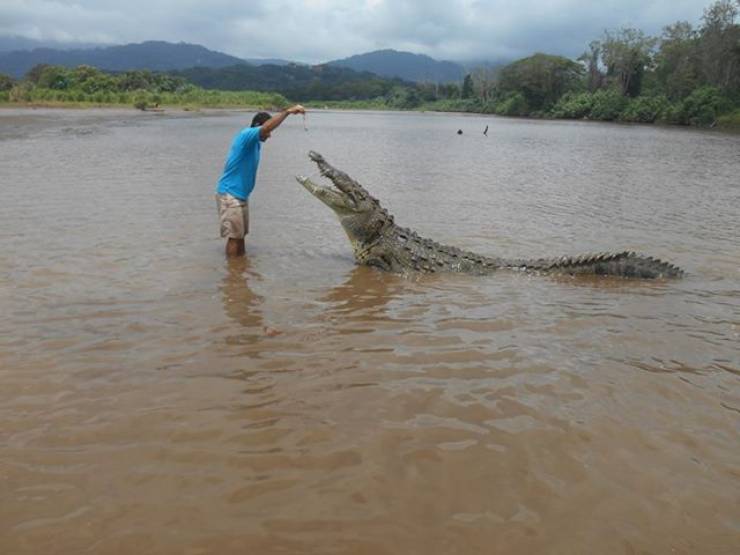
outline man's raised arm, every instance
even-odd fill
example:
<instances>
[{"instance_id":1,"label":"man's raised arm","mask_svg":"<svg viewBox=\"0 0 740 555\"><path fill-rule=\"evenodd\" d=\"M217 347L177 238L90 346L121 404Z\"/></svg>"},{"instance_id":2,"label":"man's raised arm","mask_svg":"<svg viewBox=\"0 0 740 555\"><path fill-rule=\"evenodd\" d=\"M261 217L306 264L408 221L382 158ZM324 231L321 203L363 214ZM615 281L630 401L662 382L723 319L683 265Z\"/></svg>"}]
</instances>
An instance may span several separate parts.
<instances>
[{"instance_id":1,"label":"man's raised arm","mask_svg":"<svg viewBox=\"0 0 740 555\"><path fill-rule=\"evenodd\" d=\"M298 104L288 108L273 116L262 125L260 129L260 137L263 141L270 136L271 132L275 129L291 114L305 114L305 109L302 105Z\"/></svg>"}]
</instances>

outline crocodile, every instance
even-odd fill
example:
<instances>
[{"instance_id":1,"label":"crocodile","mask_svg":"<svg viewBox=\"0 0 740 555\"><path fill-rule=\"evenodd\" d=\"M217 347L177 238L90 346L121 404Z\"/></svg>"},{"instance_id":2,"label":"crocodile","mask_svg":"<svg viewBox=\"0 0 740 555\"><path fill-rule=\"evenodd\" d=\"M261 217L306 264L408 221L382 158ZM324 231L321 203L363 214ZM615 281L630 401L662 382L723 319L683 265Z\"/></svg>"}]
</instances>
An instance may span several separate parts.
<instances>
[{"instance_id":1,"label":"crocodile","mask_svg":"<svg viewBox=\"0 0 740 555\"><path fill-rule=\"evenodd\" d=\"M416 273L456 272L483 276L504 269L531 273L616 276L628 278L677 278L683 275L683 270L669 263L629 251L534 259L510 259L485 256L451 246L443 245L421 236L409 229L398 226L394 219L366 189L344 172L333 167L318 152L310 151L309 158L317 164L321 175L329 179L335 187L319 186L306 176L295 176L301 185L335 212L352 245L357 264L375 267L388 272L409 274Z\"/></svg>"}]
</instances>

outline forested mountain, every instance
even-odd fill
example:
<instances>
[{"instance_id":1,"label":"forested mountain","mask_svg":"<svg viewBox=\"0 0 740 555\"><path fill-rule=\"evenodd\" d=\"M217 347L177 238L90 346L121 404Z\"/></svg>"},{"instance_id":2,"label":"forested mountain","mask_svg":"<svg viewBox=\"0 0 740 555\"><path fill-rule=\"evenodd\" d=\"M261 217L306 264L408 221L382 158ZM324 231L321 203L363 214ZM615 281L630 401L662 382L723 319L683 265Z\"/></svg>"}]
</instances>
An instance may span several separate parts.
<instances>
[{"instance_id":1,"label":"forested mountain","mask_svg":"<svg viewBox=\"0 0 740 555\"><path fill-rule=\"evenodd\" d=\"M328 65L345 67L358 71L368 71L384 77L399 78L407 81L440 83L461 82L466 73L465 69L462 65L447 61L438 61L428 56L386 49L353 56L343 59L331 61Z\"/></svg>"},{"instance_id":2,"label":"forested mountain","mask_svg":"<svg viewBox=\"0 0 740 555\"><path fill-rule=\"evenodd\" d=\"M154 41L116 46L89 48L31 48L40 43L26 39L7 39L0 39L0 72L19 78L39 63L73 68L80 65L87 65L110 71L122 71L138 69L146 69L154 71L166 71L197 67L220 68L246 63L256 66L269 65L287 66L295 63L282 59L263 59L253 58L243 59L217 52L195 44ZM372 72L382 77L397 78L412 82L444 83L461 81L466 73L464 66L455 63L435 60L428 56L390 50L380 50L329 62L325 65L347 68L360 72Z\"/></svg>"},{"instance_id":3,"label":"forested mountain","mask_svg":"<svg viewBox=\"0 0 740 555\"><path fill-rule=\"evenodd\" d=\"M247 58L243 60L243 61L249 64L258 66L263 65L274 65L283 66L296 63L289 60L282 59L276 58Z\"/></svg>"},{"instance_id":4,"label":"forested mountain","mask_svg":"<svg viewBox=\"0 0 740 555\"><path fill-rule=\"evenodd\" d=\"M234 91L247 90L276 92L295 100L312 100L367 99L387 95L395 86L411 85L399 79L385 79L368 72L357 72L352 69L327 65L310 66L295 64L281 66L268 64L260 66L241 64L222 68L197 67L169 72L173 75L181 77L196 85L207 89L230 90Z\"/></svg>"},{"instance_id":5,"label":"forested mountain","mask_svg":"<svg viewBox=\"0 0 740 555\"><path fill-rule=\"evenodd\" d=\"M0 54L0 76L5 73L16 78L25 77L33 83L38 82L43 72L45 77L40 80L56 90L65 90L66 74L53 69L44 72L44 68L64 68L91 67L108 72L121 73L142 70L169 73L205 89L228 91L242 91L246 90L278 93L295 100L363 100L387 96L394 88L414 85L399 79L384 78L369 72L326 64L313 66L298 64L278 59L256 59L244 60L209 50L201 46L183 43L177 44L158 41L103 48L66 50L46 49Z\"/></svg>"},{"instance_id":6,"label":"forested mountain","mask_svg":"<svg viewBox=\"0 0 740 555\"><path fill-rule=\"evenodd\" d=\"M171 43L160 41L147 41L147 42L102 48L63 50L41 48L28 51L14 51L0 55L0 73L5 73L17 78L22 76L39 63L67 67L75 67L81 65L87 65L111 71L121 71L137 69L146 69L156 71L164 71L198 66L223 67L245 62L238 58L208 49L199 45L183 43Z\"/></svg>"}]
</instances>

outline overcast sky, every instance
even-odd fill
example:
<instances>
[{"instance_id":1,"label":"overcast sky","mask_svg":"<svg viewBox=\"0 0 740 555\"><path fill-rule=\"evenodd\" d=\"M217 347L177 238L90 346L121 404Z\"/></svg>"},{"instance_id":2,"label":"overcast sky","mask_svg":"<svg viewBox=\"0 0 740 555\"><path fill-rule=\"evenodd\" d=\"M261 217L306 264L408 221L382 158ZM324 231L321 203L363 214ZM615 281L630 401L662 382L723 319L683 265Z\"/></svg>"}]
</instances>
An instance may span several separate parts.
<instances>
[{"instance_id":1,"label":"overcast sky","mask_svg":"<svg viewBox=\"0 0 740 555\"><path fill-rule=\"evenodd\" d=\"M20 36L34 39L90 43L120 44L150 40L193 43L243 58L281 58L310 63L317 63L384 48L427 54L435 58L459 61L522 57L538 51L575 57L585 50L590 41L601 37L604 30L627 26L639 28L651 35L659 35L663 26L683 19L697 24L710 0L419 0L0 0L0 36Z\"/></svg>"}]
</instances>

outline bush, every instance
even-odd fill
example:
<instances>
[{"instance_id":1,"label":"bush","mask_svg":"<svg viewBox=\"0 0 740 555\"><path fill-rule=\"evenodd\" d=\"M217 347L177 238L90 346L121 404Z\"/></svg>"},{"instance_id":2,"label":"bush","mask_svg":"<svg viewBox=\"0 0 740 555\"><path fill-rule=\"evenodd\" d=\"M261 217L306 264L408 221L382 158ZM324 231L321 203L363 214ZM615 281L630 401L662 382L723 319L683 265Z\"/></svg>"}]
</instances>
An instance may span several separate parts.
<instances>
[{"instance_id":1,"label":"bush","mask_svg":"<svg viewBox=\"0 0 740 555\"><path fill-rule=\"evenodd\" d=\"M613 121L619 118L620 114L626 106L628 101L618 90L614 89L597 90L593 95L593 105L590 114L591 119L606 121Z\"/></svg>"},{"instance_id":2,"label":"bush","mask_svg":"<svg viewBox=\"0 0 740 555\"><path fill-rule=\"evenodd\" d=\"M4 91L0 91L0 102L9 102L9 91L8 91L2 90Z\"/></svg>"},{"instance_id":3,"label":"bush","mask_svg":"<svg viewBox=\"0 0 740 555\"><path fill-rule=\"evenodd\" d=\"M529 108L526 100L523 94L519 93L514 93L500 101L496 106L495 113L499 115L510 116L525 116L529 115Z\"/></svg>"},{"instance_id":4,"label":"bush","mask_svg":"<svg viewBox=\"0 0 740 555\"><path fill-rule=\"evenodd\" d=\"M705 126L713 124L717 119L720 114L730 111L731 107L730 101L724 97L719 89L714 87L703 87L694 91L682 101L668 110L664 118L667 122L684 125Z\"/></svg>"},{"instance_id":5,"label":"bush","mask_svg":"<svg viewBox=\"0 0 740 555\"><path fill-rule=\"evenodd\" d=\"M556 118L577 119L589 118L594 102L593 94L587 92L585 93L567 93L562 97L558 101L551 111L549 115Z\"/></svg>"},{"instance_id":6,"label":"bush","mask_svg":"<svg viewBox=\"0 0 740 555\"><path fill-rule=\"evenodd\" d=\"M59 66L46 66L41 71L38 78L37 85L38 87L57 90L66 90L70 84L69 73L67 69Z\"/></svg>"},{"instance_id":7,"label":"bush","mask_svg":"<svg viewBox=\"0 0 740 555\"><path fill-rule=\"evenodd\" d=\"M670 109L670 104L668 100L665 96L641 96L630 100L620 116L621 120L630 122L649 123L653 123L664 113Z\"/></svg>"},{"instance_id":8,"label":"bush","mask_svg":"<svg viewBox=\"0 0 740 555\"><path fill-rule=\"evenodd\" d=\"M134 107L140 110L146 110L150 102L150 96L148 92L144 90L138 90L133 96L133 103Z\"/></svg>"},{"instance_id":9,"label":"bush","mask_svg":"<svg viewBox=\"0 0 740 555\"><path fill-rule=\"evenodd\" d=\"M416 90L404 87L396 87L387 94L386 101L389 107L403 110L404 109L412 109L418 107L422 102Z\"/></svg>"},{"instance_id":10,"label":"bush","mask_svg":"<svg viewBox=\"0 0 740 555\"><path fill-rule=\"evenodd\" d=\"M718 124L724 127L729 127L736 128L740 129L740 108L739 108L731 112L723 115L718 118Z\"/></svg>"},{"instance_id":11,"label":"bush","mask_svg":"<svg viewBox=\"0 0 740 555\"><path fill-rule=\"evenodd\" d=\"M489 113L493 112L493 107L483 103L476 99L445 99L426 103L421 106L421 109L430 111L447 112L476 113Z\"/></svg>"},{"instance_id":12,"label":"bush","mask_svg":"<svg viewBox=\"0 0 740 555\"><path fill-rule=\"evenodd\" d=\"M71 71L70 78L73 84L72 87L80 90L89 95L95 95L96 93L110 91L116 89L121 79L119 76L114 77L94 67L82 65Z\"/></svg>"},{"instance_id":13,"label":"bush","mask_svg":"<svg viewBox=\"0 0 740 555\"><path fill-rule=\"evenodd\" d=\"M31 96L32 86L27 83L20 83L13 86L13 87L9 92L9 100L12 102L27 102L31 100Z\"/></svg>"},{"instance_id":14,"label":"bush","mask_svg":"<svg viewBox=\"0 0 740 555\"><path fill-rule=\"evenodd\" d=\"M9 91L15 85L15 80L11 77L7 75L0 73L0 91Z\"/></svg>"}]
</instances>

